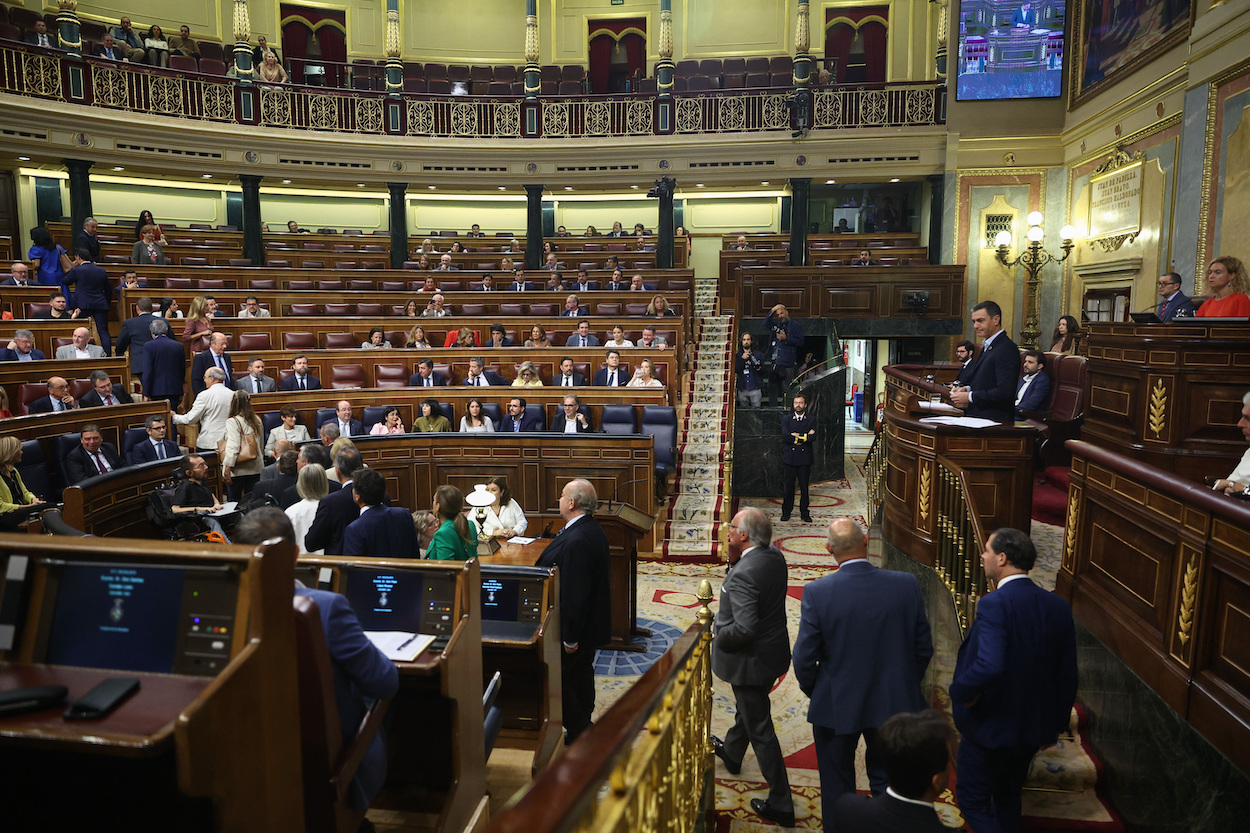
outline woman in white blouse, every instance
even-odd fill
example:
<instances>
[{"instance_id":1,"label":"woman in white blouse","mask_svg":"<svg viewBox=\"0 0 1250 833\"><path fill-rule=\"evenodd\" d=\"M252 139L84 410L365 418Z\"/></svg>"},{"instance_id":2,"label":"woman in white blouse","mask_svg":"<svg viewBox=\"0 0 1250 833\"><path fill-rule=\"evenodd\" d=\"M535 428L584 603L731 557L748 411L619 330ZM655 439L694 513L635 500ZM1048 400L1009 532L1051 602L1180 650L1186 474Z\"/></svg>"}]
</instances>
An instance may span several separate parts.
<instances>
[{"instance_id":1,"label":"woman in white blouse","mask_svg":"<svg viewBox=\"0 0 1250 833\"><path fill-rule=\"evenodd\" d=\"M627 383L626 387L664 387L663 383L655 377L655 369L653 363L648 359L643 359L640 363L634 377Z\"/></svg>"},{"instance_id":2,"label":"woman in white blouse","mask_svg":"<svg viewBox=\"0 0 1250 833\"><path fill-rule=\"evenodd\" d=\"M460 433L481 433L494 432L495 428L492 418L482 412L482 403L476 397L469 401L466 409L466 413L460 420L459 429Z\"/></svg>"},{"instance_id":3,"label":"woman in white blouse","mask_svg":"<svg viewBox=\"0 0 1250 833\"><path fill-rule=\"evenodd\" d=\"M266 457L273 457L273 449L277 441L285 439L296 445L311 439L307 429L303 424L295 424L299 414L294 407L288 404L281 407L279 413L282 425L271 430L263 451Z\"/></svg>"},{"instance_id":4,"label":"woman in white blouse","mask_svg":"<svg viewBox=\"0 0 1250 833\"><path fill-rule=\"evenodd\" d=\"M523 534L527 527L527 521L520 506L511 496L506 476L499 475L487 479L487 490L495 496L495 503L485 509L486 517L483 527L487 534L497 538L509 538Z\"/></svg>"},{"instance_id":5,"label":"woman in white blouse","mask_svg":"<svg viewBox=\"0 0 1250 833\"><path fill-rule=\"evenodd\" d=\"M634 343L630 340L626 339L624 329L618 325L612 328L612 339L603 346L610 348L617 348L634 347Z\"/></svg>"},{"instance_id":6,"label":"woman in white blouse","mask_svg":"<svg viewBox=\"0 0 1250 833\"><path fill-rule=\"evenodd\" d=\"M301 500L287 508L285 512L292 523L295 531L295 540L301 554L323 555L325 550L308 551L304 544L305 536L311 526L316 515L320 499L328 493L328 482L325 470L321 464L309 463L300 470L297 479L296 490Z\"/></svg>"}]
</instances>

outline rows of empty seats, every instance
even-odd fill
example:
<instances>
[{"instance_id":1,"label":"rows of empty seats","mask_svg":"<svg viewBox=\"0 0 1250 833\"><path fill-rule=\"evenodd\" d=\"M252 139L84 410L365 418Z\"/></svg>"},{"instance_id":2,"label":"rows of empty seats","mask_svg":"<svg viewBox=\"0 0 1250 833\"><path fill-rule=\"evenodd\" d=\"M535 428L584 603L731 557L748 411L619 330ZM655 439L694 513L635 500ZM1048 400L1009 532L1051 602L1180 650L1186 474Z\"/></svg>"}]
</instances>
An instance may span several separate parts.
<instances>
[{"instance_id":1,"label":"rows of empty seats","mask_svg":"<svg viewBox=\"0 0 1250 833\"><path fill-rule=\"evenodd\" d=\"M674 82L674 92L698 92L722 89L770 88L791 86L793 79L793 57L786 55L782 56L692 60L677 61ZM657 77L641 79L640 92L655 93L658 87Z\"/></svg>"}]
</instances>

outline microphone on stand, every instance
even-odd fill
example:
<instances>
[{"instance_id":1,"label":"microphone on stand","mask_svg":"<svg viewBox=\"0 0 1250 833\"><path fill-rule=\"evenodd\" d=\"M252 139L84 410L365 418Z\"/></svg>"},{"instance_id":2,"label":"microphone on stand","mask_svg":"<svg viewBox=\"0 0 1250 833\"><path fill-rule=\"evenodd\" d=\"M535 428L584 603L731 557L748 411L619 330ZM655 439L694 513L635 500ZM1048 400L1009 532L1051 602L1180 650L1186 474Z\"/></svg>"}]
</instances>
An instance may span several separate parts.
<instances>
[{"instance_id":1,"label":"microphone on stand","mask_svg":"<svg viewBox=\"0 0 1250 833\"><path fill-rule=\"evenodd\" d=\"M621 488L642 482L648 482L651 478L638 478L618 484L617 488L613 491L612 495L608 500L607 512L612 510L612 503L616 500Z\"/></svg>"}]
</instances>

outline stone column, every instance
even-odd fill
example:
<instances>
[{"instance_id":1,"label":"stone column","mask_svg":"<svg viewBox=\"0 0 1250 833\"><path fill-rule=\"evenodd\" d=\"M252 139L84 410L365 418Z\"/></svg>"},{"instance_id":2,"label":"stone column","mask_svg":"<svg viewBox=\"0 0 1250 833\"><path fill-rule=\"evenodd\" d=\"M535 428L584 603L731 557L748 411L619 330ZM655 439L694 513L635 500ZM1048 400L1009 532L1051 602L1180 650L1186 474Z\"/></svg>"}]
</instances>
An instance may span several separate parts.
<instances>
[{"instance_id":1,"label":"stone column","mask_svg":"<svg viewBox=\"0 0 1250 833\"><path fill-rule=\"evenodd\" d=\"M793 83L796 90L805 90L810 87L812 58L809 52L810 44L809 0L799 0L795 39L795 56L793 66Z\"/></svg>"},{"instance_id":2,"label":"stone column","mask_svg":"<svg viewBox=\"0 0 1250 833\"><path fill-rule=\"evenodd\" d=\"M388 182L390 223L390 268L395 269L401 269L408 258L408 235L406 205L405 198L407 183L403 182Z\"/></svg>"},{"instance_id":3,"label":"stone column","mask_svg":"<svg viewBox=\"0 0 1250 833\"><path fill-rule=\"evenodd\" d=\"M543 263L543 247L544 239L542 225L542 198L545 187L541 184L526 184L527 206L526 238L525 245L525 265L527 269L539 269Z\"/></svg>"},{"instance_id":4,"label":"stone column","mask_svg":"<svg viewBox=\"0 0 1250 833\"><path fill-rule=\"evenodd\" d=\"M525 96L527 101L537 101L541 88L541 69L539 65L539 39L537 19L537 0L526 0L525 60L524 79Z\"/></svg>"},{"instance_id":5,"label":"stone column","mask_svg":"<svg viewBox=\"0 0 1250 833\"><path fill-rule=\"evenodd\" d=\"M72 258L74 247L72 241L76 240L85 220L93 214L89 171L95 162L67 158L62 160L68 172L68 181L70 205L71 233L70 253Z\"/></svg>"},{"instance_id":6,"label":"stone column","mask_svg":"<svg viewBox=\"0 0 1250 833\"><path fill-rule=\"evenodd\" d=\"M661 0L660 12L659 43L658 49L660 57L655 66L657 79L658 95L665 97L670 97L673 91L675 65L672 59L673 48L671 0Z\"/></svg>"},{"instance_id":7,"label":"stone column","mask_svg":"<svg viewBox=\"0 0 1250 833\"><path fill-rule=\"evenodd\" d=\"M242 186L243 238L243 256L250 259L255 267L263 266L265 262L265 251L262 227L262 217L259 193L259 187L264 176L240 174L238 177Z\"/></svg>"},{"instance_id":8,"label":"stone column","mask_svg":"<svg viewBox=\"0 0 1250 833\"><path fill-rule=\"evenodd\" d=\"M249 84L253 79L252 48L249 43L250 35L250 19L247 0L234 0L233 13L233 32L235 40L234 53L234 64L238 81Z\"/></svg>"},{"instance_id":9,"label":"stone column","mask_svg":"<svg viewBox=\"0 0 1250 833\"><path fill-rule=\"evenodd\" d=\"M398 0L387 0L386 22L385 26L384 47L386 57L386 88L388 95L398 96L402 93L403 85L401 55L401 36L400 32Z\"/></svg>"},{"instance_id":10,"label":"stone column","mask_svg":"<svg viewBox=\"0 0 1250 833\"><path fill-rule=\"evenodd\" d=\"M79 0L58 0L59 11L57 17L59 41L60 47L73 56L82 56L82 49L80 23L76 13Z\"/></svg>"},{"instance_id":11,"label":"stone column","mask_svg":"<svg viewBox=\"0 0 1250 833\"><path fill-rule=\"evenodd\" d=\"M938 9L937 46L935 57L936 78L943 79L947 77L947 50L949 34L949 0L936 0Z\"/></svg>"},{"instance_id":12,"label":"stone column","mask_svg":"<svg viewBox=\"0 0 1250 833\"><path fill-rule=\"evenodd\" d=\"M942 173L927 177L930 188L930 218L928 240L927 244L930 262L935 263L940 262L941 254L943 213L944 207L944 193L945 177Z\"/></svg>"},{"instance_id":13,"label":"stone column","mask_svg":"<svg viewBox=\"0 0 1250 833\"><path fill-rule=\"evenodd\" d=\"M806 248L809 212L809 197L811 178L790 178L791 190L790 241L789 260L791 266L807 266Z\"/></svg>"}]
</instances>

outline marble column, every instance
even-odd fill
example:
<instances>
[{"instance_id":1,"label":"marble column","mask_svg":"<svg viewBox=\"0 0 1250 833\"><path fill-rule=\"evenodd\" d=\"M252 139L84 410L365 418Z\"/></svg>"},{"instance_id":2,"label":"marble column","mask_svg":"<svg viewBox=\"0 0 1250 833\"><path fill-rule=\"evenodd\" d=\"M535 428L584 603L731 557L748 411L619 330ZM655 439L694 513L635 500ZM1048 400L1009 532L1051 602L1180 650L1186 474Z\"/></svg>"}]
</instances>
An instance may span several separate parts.
<instances>
[{"instance_id":1,"label":"marble column","mask_svg":"<svg viewBox=\"0 0 1250 833\"><path fill-rule=\"evenodd\" d=\"M543 248L544 240L542 224L542 198L545 187L541 184L525 184L527 199L527 212L525 254L525 268L530 269L539 269L543 263Z\"/></svg>"},{"instance_id":2,"label":"marble column","mask_svg":"<svg viewBox=\"0 0 1250 833\"><path fill-rule=\"evenodd\" d=\"M94 163L91 161L66 158L62 160L67 170L70 205L71 229L71 241L75 240L85 220L93 214L89 172ZM69 247L71 256L73 256L73 248L72 241Z\"/></svg>"},{"instance_id":3,"label":"marble column","mask_svg":"<svg viewBox=\"0 0 1250 833\"><path fill-rule=\"evenodd\" d=\"M78 4L78 0L58 0L59 11L57 15L59 42L60 48L64 49L70 56L82 56L82 49L80 23L76 11Z\"/></svg>"},{"instance_id":4,"label":"marble column","mask_svg":"<svg viewBox=\"0 0 1250 833\"><path fill-rule=\"evenodd\" d=\"M811 178L790 178L791 192L790 237L789 261L791 266L807 266L807 255L806 250L809 216L809 199Z\"/></svg>"},{"instance_id":5,"label":"marble column","mask_svg":"<svg viewBox=\"0 0 1250 833\"><path fill-rule=\"evenodd\" d=\"M539 42L537 18L537 0L526 0L525 60L524 81L525 97L527 101L537 101L541 87L541 70L539 64Z\"/></svg>"},{"instance_id":6,"label":"marble column","mask_svg":"<svg viewBox=\"0 0 1250 833\"><path fill-rule=\"evenodd\" d=\"M408 236L406 202L406 192L407 182L388 182L390 227L390 268L395 269L402 269L404 263L408 258Z\"/></svg>"},{"instance_id":7,"label":"marble column","mask_svg":"<svg viewBox=\"0 0 1250 833\"><path fill-rule=\"evenodd\" d=\"M662 180L664 187L660 188L657 255L657 268L673 268L674 252L674 231L673 196L676 186L676 180L666 177Z\"/></svg>"},{"instance_id":8,"label":"marble column","mask_svg":"<svg viewBox=\"0 0 1250 833\"><path fill-rule=\"evenodd\" d=\"M667 98L673 93L675 65L672 59L673 49L671 0L661 0L660 13L659 44L659 59L655 65L655 70L657 81L658 95Z\"/></svg>"},{"instance_id":9,"label":"marble column","mask_svg":"<svg viewBox=\"0 0 1250 833\"><path fill-rule=\"evenodd\" d=\"M254 267L264 266L265 262L265 251L262 227L262 217L259 193L259 188L264 176L239 174L242 191L242 205L243 221L242 225L243 243L243 256L250 259Z\"/></svg>"},{"instance_id":10,"label":"marble column","mask_svg":"<svg viewBox=\"0 0 1250 833\"><path fill-rule=\"evenodd\" d=\"M403 87L401 53L401 43L399 9L399 0L387 0L386 19L384 39L384 49L386 56L386 68L385 73L387 94L391 96L398 96L402 93Z\"/></svg>"},{"instance_id":11,"label":"marble column","mask_svg":"<svg viewBox=\"0 0 1250 833\"><path fill-rule=\"evenodd\" d=\"M247 0L235 0L233 8L233 32L235 43L233 52L235 69L238 81L248 85L252 81L254 72L252 64L252 48L249 42L250 38L250 18Z\"/></svg>"},{"instance_id":12,"label":"marble column","mask_svg":"<svg viewBox=\"0 0 1250 833\"><path fill-rule=\"evenodd\" d=\"M809 0L799 0L795 40L795 56L793 66L793 83L796 90L806 90L810 87L811 71L813 61L809 52L810 44Z\"/></svg>"},{"instance_id":13,"label":"marble column","mask_svg":"<svg viewBox=\"0 0 1250 833\"><path fill-rule=\"evenodd\" d=\"M928 241L927 245L931 262L940 262L941 245L943 236L942 222L944 207L944 197L945 177L944 173L927 177L930 188L930 219Z\"/></svg>"}]
</instances>

